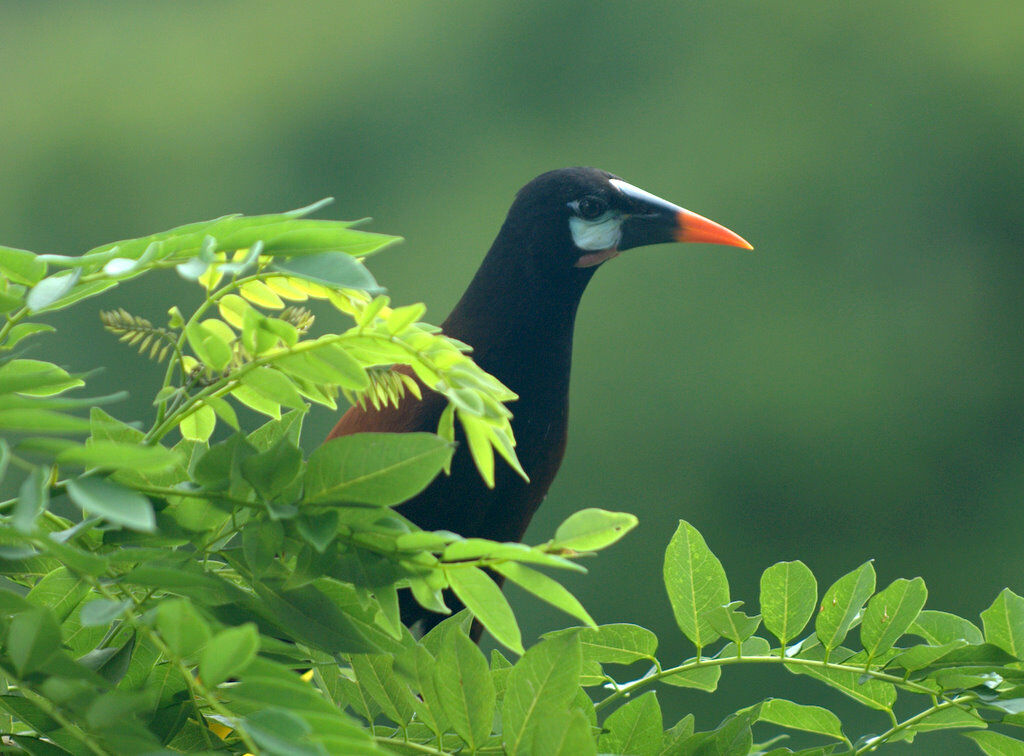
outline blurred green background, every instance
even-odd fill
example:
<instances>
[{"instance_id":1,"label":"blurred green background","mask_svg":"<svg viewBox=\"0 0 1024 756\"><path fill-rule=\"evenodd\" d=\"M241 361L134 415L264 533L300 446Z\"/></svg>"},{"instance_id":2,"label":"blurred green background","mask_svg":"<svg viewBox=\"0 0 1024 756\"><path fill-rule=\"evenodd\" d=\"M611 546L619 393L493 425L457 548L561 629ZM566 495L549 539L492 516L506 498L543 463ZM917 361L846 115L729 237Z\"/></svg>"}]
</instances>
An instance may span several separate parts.
<instances>
[{"instance_id":1,"label":"blurred green background","mask_svg":"<svg viewBox=\"0 0 1024 756\"><path fill-rule=\"evenodd\" d=\"M705 245L632 251L600 270L584 299L578 319L569 449L563 469L526 540L541 541L572 511L587 506L633 511L642 525L570 584L600 622L634 621L658 630L666 662L691 653L676 632L661 583L662 551L679 517L695 523L727 567L735 595L754 610L761 569L778 560L802 558L825 583L872 557L881 582L922 574L931 590L929 605L975 617L1005 584L1024 593L1024 411L1024 256L1024 6L1019 1L621 3L568 2L244 3L3 3L0 15L0 243L44 252L77 253L94 245L228 212L282 211L333 194L329 218L375 217L372 228L408 239L370 262L397 302L425 301L435 323L452 307L489 245L517 188L543 170L577 164L599 166L728 226L753 242L755 253ZM121 306L160 321L169 305L197 300L189 285L167 276L134 284L52 319L75 327L34 348L77 370L109 366L93 383L95 393L130 387L136 398L114 410L123 418L148 418L158 373L98 327L97 308ZM685 690L664 693L706 727L731 707L756 701L762 680L806 703L837 700L800 679L730 669L720 698ZM512 592L527 635L567 624L566 618ZM326 434L336 416L317 408L305 426L310 447Z\"/></svg>"}]
</instances>

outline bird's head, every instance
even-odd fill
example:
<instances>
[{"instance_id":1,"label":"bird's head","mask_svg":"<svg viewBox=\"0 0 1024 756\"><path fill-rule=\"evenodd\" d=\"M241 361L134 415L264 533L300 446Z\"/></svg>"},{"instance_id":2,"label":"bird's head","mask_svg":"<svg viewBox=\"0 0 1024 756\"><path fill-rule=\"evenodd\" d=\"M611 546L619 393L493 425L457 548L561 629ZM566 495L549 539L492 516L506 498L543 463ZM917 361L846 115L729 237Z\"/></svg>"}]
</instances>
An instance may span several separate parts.
<instances>
[{"instance_id":1,"label":"bird's head","mask_svg":"<svg viewBox=\"0 0 1024 756\"><path fill-rule=\"evenodd\" d=\"M538 242L528 246L551 258L540 262L544 267L585 269L594 267L628 249L641 246L670 242L703 242L753 249L749 243L725 227L632 185L610 173L594 168L577 167L551 171L540 175L521 189L509 213L505 228L513 228Z\"/></svg>"}]
</instances>

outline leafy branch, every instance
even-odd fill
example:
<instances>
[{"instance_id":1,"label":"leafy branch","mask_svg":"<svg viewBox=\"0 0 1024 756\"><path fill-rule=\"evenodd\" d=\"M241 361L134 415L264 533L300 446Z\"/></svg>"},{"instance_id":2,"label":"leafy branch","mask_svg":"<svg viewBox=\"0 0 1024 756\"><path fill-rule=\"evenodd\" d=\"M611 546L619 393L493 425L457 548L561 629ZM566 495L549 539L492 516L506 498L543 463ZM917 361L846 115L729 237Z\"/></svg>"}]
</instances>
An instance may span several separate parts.
<instances>
[{"instance_id":1,"label":"leafy branch","mask_svg":"<svg viewBox=\"0 0 1024 756\"><path fill-rule=\"evenodd\" d=\"M985 753L1020 753L1024 743L1012 734L1024 724L1024 598L1006 588L981 615L981 624L927 608L923 579L899 579L878 591L874 566L867 561L819 592L817 577L798 560L771 565L762 574L756 615L732 598L725 569L693 526L683 521L665 549L664 583L678 630L694 647L692 658L663 665L655 633L633 624L599 624L556 577L624 537L638 522L633 515L586 508L563 521L549 541L531 546L422 531L393 509L444 474L453 455L457 419L481 476L493 483L495 464L518 466L509 422L512 393L473 363L468 347L423 321L423 305L392 306L363 264L364 257L396 241L340 222L307 218L319 205L289 213L219 218L65 257L0 247L0 476L17 495L0 504L0 723L9 742L31 753L209 752L286 754L475 753L786 754L864 754L944 729L959 729ZM34 317L87 300L138 276L172 270L203 288L203 303L186 315L171 307L164 327L116 307L102 315L106 328L150 358L169 359L150 423L125 423L103 410L124 395L75 398L90 377L18 355L20 342L53 330ZM780 666L838 692L881 718L878 733L853 737L829 708L759 694L716 726L698 730L699 707L667 726L657 692L666 685L714 693L721 677L752 665ZM449 401L436 434L353 434L303 452L300 432L311 403L335 409L338 397L373 407L417 400L430 389ZM512 582L581 625L551 632L527 649L513 610L494 580ZM400 591L441 614L452 594L467 608L417 639L401 624ZM310 306L329 306L350 322L340 333L319 334ZM476 619L503 648L486 658L467 633ZM243 427L236 407L248 407L268 418L260 427ZM806 740L807 748L779 745L786 731Z\"/></svg>"}]
</instances>

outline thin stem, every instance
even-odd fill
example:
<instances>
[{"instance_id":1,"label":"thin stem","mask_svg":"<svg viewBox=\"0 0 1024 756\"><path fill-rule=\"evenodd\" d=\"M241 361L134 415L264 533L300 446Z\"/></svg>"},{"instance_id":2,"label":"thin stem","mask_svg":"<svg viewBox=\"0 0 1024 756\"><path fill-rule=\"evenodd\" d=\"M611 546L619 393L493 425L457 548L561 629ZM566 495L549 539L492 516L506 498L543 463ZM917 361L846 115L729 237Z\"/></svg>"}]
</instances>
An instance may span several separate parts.
<instances>
[{"instance_id":1,"label":"thin stem","mask_svg":"<svg viewBox=\"0 0 1024 756\"><path fill-rule=\"evenodd\" d=\"M895 736L939 711L961 705L976 698L974 694L965 694L956 698L937 703L916 715L896 724L887 731L873 738L860 748L853 752L855 756L872 751Z\"/></svg>"},{"instance_id":2,"label":"thin stem","mask_svg":"<svg viewBox=\"0 0 1024 756\"><path fill-rule=\"evenodd\" d=\"M14 314L6 317L5 322L0 329L0 344L5 340L14 326L20 323L29 313L28 307L24 306Z\"/></svg>"},{"instance_id":3,"label":"thin stem","mask_svg":"<svg viewBox=\"0 0 1024 756\"><path fill-rule=\"evenodd\" d=\"M397 740L393 738L381 736L374 736L374 741L379 743L386 744L392 743L399 744L405 749L428 754L435 754L439 756L445 756L446 752L425 744L420 744L407 740Z\"/></svg>"},{"instance_id":4,"label":"thin stem","mask_svg":"<svg viewBox=\"0 0 1024 756\"><path fill-rule=\"evenodd\" d=\"M258 509L265 509L259 503L242 499L214 491L190 491L169 487L146 485L133 485L134 489L141 493L165 498L173 496L186 498L209 499L214 499L235 505Z\"/></svg>"},{"instance_id":5,"label":"thin stem","mask_svg":"<svg viewBox=\"0 0 1024 756\"><path fill-rule=\"evenodd\" d=\"M714 659L701 659L657 672L621 687L604 699L595 704L595 710L599 711L638 689L667 676L699 668L737 664L758 663L778 664L809 667L854 673L858 675L864 674L875 679L901 685L923 695L933 695L934 691L924 686L906 682L901 677L874 670L865 671L862 667L815 660L795 658L782 659L774 655L762 656L733 657Z\"/></svg>"},{"instance_id":6,"label":"thin stem","mask_svg":"<svg viewBox=\"0 0 1024 756\"><path fill-rule=\"evenodd\" d=\"M243 285L251 281L260 279L261 273L257 273L241 278L235 278L214 292L208 294L204 301L199 305L182 328L179 336L175 344L175 352L180 359L183 354L183 348L187 339L186 332L207 310L225 296L235 291ZM154 428L163 424L167 414L167 404L166 400L158 405ZM160 390L169 386L172 380L176 363L171 361L168 365ZM184 362L179 359L183 376L184 381Z\"/></svg>"}]
</instances>

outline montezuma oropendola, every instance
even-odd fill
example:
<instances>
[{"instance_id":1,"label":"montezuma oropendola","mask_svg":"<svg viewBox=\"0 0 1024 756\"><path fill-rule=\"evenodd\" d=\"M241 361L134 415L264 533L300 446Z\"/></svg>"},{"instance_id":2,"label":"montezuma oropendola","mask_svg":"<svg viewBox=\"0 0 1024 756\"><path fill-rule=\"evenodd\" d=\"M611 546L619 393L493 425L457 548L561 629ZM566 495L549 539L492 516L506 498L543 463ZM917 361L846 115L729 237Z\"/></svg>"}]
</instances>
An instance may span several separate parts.
<instances>
[{"instance_id":1,"label":"montezuma oropendola","mask_svg":"<svg viewBox=\"0 0 1024 756\"><path fill-rule=\"evenodd\" d=\"M511 467L498 462L493 489L487 487L476 470L466 444L460 444L454 456L450 475L439 475L424 491L396 509L424 530L450 530L462 536L518 542L553 481L562 460L566 443L569 383L574 319L582 293L599 265L627 249L667 242L701 242L752 248L744 239L718 224L657 197L602 170L578 167L542 173L519 191L498 234L469 287L442 326L444 333L472 345L474 361L520 396L511 406L517 455L530 480L526 483ZM446 401L437 393L425 390L422 401L407 395L397 408L349 408L327 438L361 432L435 432ZM402 619L408 626L421 619L425 631L444 617L424 609L402 590ZM454 597L445 597L451 608L461 607Z\"/></svg>"}]
</instances>

